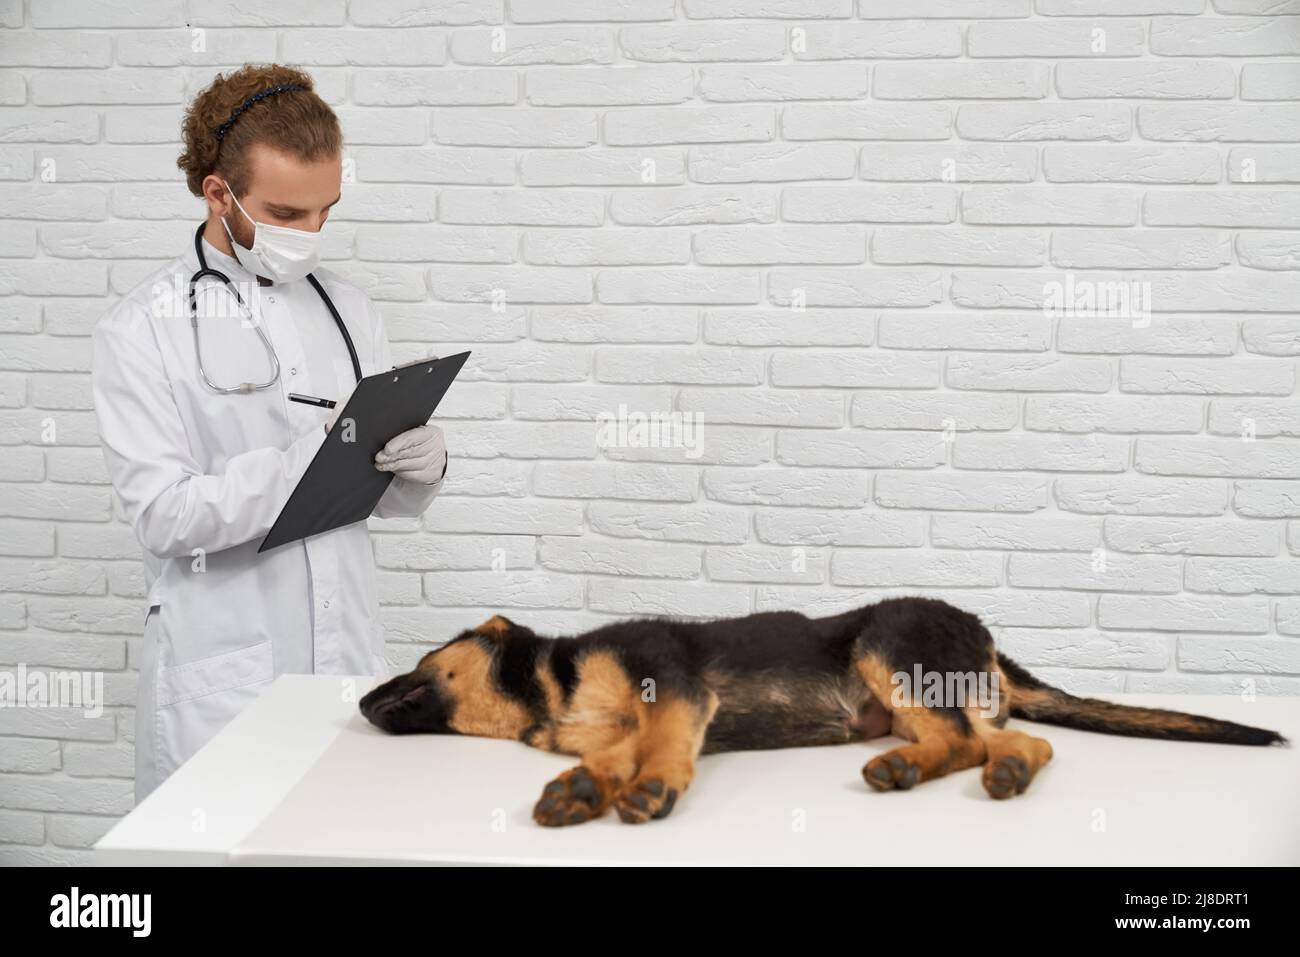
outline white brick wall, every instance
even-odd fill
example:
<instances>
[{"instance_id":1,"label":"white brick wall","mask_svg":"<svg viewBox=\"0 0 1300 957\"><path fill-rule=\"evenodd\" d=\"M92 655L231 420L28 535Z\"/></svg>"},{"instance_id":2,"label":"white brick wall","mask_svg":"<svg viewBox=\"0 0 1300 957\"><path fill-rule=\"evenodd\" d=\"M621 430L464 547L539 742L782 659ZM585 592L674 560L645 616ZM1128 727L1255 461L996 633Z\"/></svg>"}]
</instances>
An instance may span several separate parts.
<instances>
[{"instance_id":1,"label":"white brick wall","mask_svg":"<svg viewBox=\"0 0 1300 957\"><path fill-rule=\"evenodd\" d=\"M1011 653L1077 690L1235 691L1249 677L1264 692L1300 692L1300 403L1295 396L1300 337L1300 4L1291 0L332 0L97 0L0 0L0 665L106 670L107 715L0 708L0 863L73 862L131 801L131 724L142 583L136 541L114 516L89 399L89 329L110 302L183 245L200 210L174 168L181 105L222 67L276 59L308 66L344 122L356 176L330 229L329 259L383 303L400 357L470 348L477 354L445 406L452 463L446 490L423 520L375 524L393 665L498 610L544 630L569 631L628 614L736 615L776 607L823 613L904 591L938 594L984 615ZM598 448L595 417L623 406L640 413L683 411L706 419L698 457L670 448ZM1149 294L1151 318L1043 314L1048 285L1137 284Z\"/></svg>"}]
</instances>

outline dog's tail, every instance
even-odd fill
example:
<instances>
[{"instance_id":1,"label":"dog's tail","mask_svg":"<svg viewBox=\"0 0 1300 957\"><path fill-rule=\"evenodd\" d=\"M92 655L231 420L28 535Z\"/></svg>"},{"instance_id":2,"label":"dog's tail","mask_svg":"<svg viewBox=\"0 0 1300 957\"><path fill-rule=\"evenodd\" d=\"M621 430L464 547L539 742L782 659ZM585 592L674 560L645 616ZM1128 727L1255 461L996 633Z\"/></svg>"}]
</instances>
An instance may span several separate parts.
<instances>
[{"instance_id":1,"label":"dog's tail","mask_svg":"<svg viewBox=\"0 0 1300 957\"><path fill-rule=\"evenodd\" d=\"M1095 732L1126 736L1258 746L1287 742L1286 738L1274 731L1176 711L1120 705L1096 699L1076 697L1041 681L1011 659L999 652L997 658L1005 683L1010 685L1010 715L1032 721Z\"/></svg>"}]
</instances>

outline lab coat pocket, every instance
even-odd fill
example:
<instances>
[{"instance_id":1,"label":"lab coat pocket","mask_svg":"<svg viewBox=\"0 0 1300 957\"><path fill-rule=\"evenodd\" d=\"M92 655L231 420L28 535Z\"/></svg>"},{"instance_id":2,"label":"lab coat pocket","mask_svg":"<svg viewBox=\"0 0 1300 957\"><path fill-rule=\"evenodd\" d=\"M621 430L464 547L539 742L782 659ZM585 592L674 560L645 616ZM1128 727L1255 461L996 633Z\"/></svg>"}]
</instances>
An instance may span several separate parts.
<instances>
[{"instance_id":1,"label":"lab coat pocket","mask_svg":"<svg viewBox=\"0 0 1300 957\"><path fill-rule=\"evenodd\" d=\"M159 669L157 688L157 723L159 763L168 774L192 756L271 683L274 677L272 642L267 640L227 652L185 663Z\"/></svg>"}]
</instances>

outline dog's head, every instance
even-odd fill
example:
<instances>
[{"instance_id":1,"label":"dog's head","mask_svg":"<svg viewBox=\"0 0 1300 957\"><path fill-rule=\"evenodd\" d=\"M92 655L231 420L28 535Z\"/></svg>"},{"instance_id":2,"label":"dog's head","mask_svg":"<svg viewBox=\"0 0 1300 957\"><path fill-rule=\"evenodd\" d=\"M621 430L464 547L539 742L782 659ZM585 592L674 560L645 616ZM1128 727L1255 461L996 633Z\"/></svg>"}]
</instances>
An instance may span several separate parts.
<instances>
[{"instance_id":1,"label":"dog's head","mask_svg":"<svg viewBox=\"0 0 1300 957\"><path fill-rule=\"evenodd\" d=\"M379 685L364 696L359 703L361 712L374 725L392 734L423 733L472 735L515 738L533 723L525 696L512 686L521 652L535 648L535 633L498 614L476 628L464 632L421 658L414 670Z\"/></svg>"}]
</instances>

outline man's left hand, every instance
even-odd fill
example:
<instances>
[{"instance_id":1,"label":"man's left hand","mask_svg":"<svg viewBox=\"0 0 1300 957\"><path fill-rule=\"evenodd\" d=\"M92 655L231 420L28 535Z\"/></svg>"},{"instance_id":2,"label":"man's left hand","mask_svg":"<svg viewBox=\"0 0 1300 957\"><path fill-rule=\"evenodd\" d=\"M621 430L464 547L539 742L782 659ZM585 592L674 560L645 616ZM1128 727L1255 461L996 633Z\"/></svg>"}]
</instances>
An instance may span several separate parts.
<instances>
[{"instance_id":1,"label":"man's left hand","mask_svg":"<svg viewBox=\"0 0 1300 957\"><path fill-rule=\"evenodd\" d=\"M448 458L443 432L438 426L422 425L395 436L375 457L376 468L382 471L391 471L398 477L412 482L429 485L439 482L445 474Z\"/></svg>"}]
</instances>

